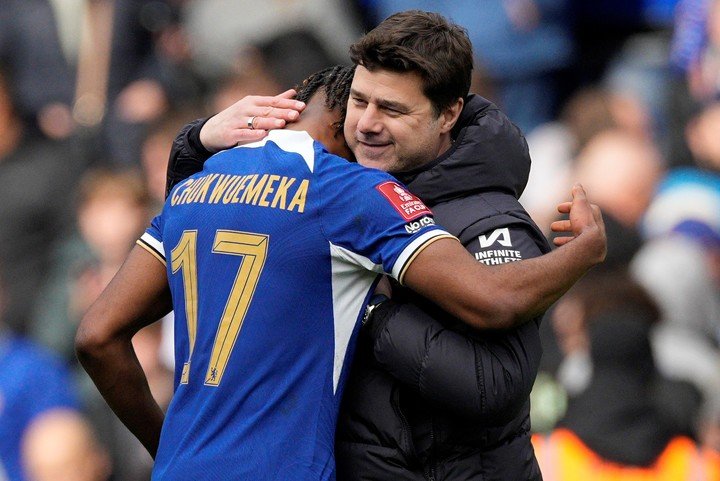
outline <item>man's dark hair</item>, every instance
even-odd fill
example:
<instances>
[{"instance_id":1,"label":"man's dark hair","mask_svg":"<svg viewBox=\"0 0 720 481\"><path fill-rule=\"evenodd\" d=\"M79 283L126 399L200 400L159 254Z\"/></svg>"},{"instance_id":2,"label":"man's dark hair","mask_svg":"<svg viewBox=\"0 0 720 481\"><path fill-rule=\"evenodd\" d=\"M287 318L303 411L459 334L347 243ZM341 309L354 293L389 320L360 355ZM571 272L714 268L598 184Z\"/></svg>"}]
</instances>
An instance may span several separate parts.
<instances>
[{"instance_id":1,"label":"man's dark hair","mask_svg":"<svg viewBox=\"0 0 720 481\"><path fill-rule=\"evenodd\" d=\"M460 26L450 22L440 14L415 10L394 13L350 47L350 56L355 65L361 65L371 71L378 68L402 73L407 72L417 72L422 79L424 93L432 103L437 116L459 98L464 98L469 93L473 64L472 46L466 30Z\"/></svg>"},{"instance_id":2,"label":"man's dark hair","mask_svg":"<svg viewBox=\"0 0 720 481\"><path fill-rule=\"evenodd\" d=\"M340 113L340 119L335 126L337 135L342 132L343 126L345 120L350 89L354 73L354 67L346 66L333 66L315 73L306 78L301 85L296 87L297 94L295 98L306 103L310 100L315 93L322 88L325 95L325 105L328 110L338 109Z\"/></svg>"}]
</instances>

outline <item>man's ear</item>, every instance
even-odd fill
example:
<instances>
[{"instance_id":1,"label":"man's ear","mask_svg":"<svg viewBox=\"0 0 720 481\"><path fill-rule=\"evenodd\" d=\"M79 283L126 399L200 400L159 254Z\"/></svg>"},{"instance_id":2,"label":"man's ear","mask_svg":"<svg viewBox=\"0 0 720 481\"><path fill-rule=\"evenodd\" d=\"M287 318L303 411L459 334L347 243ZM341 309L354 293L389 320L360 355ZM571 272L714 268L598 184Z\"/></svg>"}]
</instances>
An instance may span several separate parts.
<instances>
[{"instance_id":1,"label":"man's ear","mask_svg":"<svg viewBox=\"0 0 720 481\"><path fill-rule=\"evenodd\" d=\"M455 102L443 110L440 115L439 119L441 123L441 133L444 134L450 132L454 126L457 121L462 110L464 105L464 98L458 98Z\"/></svg>"}]
</instances>

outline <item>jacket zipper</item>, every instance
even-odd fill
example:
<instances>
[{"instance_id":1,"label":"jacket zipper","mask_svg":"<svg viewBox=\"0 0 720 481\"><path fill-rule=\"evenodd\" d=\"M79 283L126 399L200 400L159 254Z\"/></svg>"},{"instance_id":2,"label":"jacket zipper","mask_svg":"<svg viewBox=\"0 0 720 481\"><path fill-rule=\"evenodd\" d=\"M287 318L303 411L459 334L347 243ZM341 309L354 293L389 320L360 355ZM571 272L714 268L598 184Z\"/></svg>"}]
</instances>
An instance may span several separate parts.
<instances>
[{"instance_id":1,"label":"jacket zipper","mask_svg":"<svg viewBox=\"0 0 720 481\"><path fill-rule=\"evenodd\" d=\"M407 451L406 455L417 462L417 458L412 437L412 432L409 423L400 408L399 403L399 389L396 385L394 388L392 407L399 419L400 419L407 443Z\"/></svg>"},{"instance_id":2,"label":"jacket zipper","mask_svg":"<svg viewBox=\"0 0 720 481\"><path fill-rule=\"evenodd\" d=\"M428 461L429 475L429 481L435 481L436 473L436 462L435 443L435 439L434 420L435 419L431 418L430 437L431 441L430 450L430 457Z\"/></svg>"}]
</instances>

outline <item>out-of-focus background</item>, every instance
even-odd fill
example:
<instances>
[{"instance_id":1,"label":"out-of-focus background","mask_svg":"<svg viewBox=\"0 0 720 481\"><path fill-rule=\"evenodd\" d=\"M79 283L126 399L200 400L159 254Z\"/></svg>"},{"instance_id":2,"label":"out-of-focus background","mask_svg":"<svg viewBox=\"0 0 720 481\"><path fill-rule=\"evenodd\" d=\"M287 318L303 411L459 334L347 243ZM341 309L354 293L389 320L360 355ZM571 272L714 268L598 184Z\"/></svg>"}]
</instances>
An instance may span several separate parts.
<instances>
[{"instance_id":1,"label":"out-of-focus background","mask_svg":"<svg viewBox=\"0 0 720 481\"><path fill-rule=\"evenodd\" d=\"M151 458L114 417L74 359L73 338L79 318L113 276L134 243L163 202L166 165L172 139L185 122L217 112L247 94L271 95L298 84L306 75L331 64L348 63L347 48L358 37L394 11L412 8L438 11L467 28L477 56L473 91L496 102L526 135L534 163L522 202L547 235L558 202L566 200L572 183L580 180L603 210L609 237L608 261L585 278L549 312L544 323L545 358L532 396L532 419L539 443L560 427L607 449L600 454L622 464L647 458L652 440L688 436L703 449L720 452L720 0L456 0L446 2L414 0L0 0L0 366L0 480L142 481L150 478ZM143 330L134 341L156 399L166 405L172 394L172 340L165 331L168 320Z\"/></svg>"}]
</instances>

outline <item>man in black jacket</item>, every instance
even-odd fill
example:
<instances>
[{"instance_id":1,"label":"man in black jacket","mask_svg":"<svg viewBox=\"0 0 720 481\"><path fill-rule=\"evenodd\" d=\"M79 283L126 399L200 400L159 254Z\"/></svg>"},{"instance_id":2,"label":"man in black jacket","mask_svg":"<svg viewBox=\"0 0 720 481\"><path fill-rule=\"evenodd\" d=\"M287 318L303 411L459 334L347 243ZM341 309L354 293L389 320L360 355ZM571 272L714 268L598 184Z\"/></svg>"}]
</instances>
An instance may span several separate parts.
<instances>
[{"instance_id":1,"label":"man in black jacket","mask_svg":"<svg viewBox=\"0 0 720 481\"><path fill-rule=\"evenodd\" d=\"M417 296L396 286L392 299L376 304L363 331L343 401L336 439L336 458L339 480L532 480L541 479L529 438L529 396L541 355L537 319L513 330L474 331ZM492 265L536 256L550 250L546 240L517 200L527 181L530 162L525 141L518 129L492 104L478 96L468 95L473 54L465 31L438 15L412 10L392 16L354 45L350 53L357 67L350 94L345 130L346 140L361 164L391 172L432 208L439 223L459 238L480 262ZM231 130L217 121L188 124L175 141L167 178L170 185L198 170L211 151L232 146L202 141L220 138ZM268 117L281 114L268 112L262 119L246 113L248 129L267 124Z\"/></svg>"},{"instance_id":2,"label":"man in black jacket","mask_svg":"<svg viewBox=\"0 0 720 481\"><path fill-rule=\"evenodd\" d=\"M394 297L403 300L387 302L375 309L368 337L363 336L345 394L337 433L336 452L339 479L493 479L516 480L541 479L530 442L529 397L541 354L538 330L539 319L512 330L475 333L410 292L396 290ZM530 164L526 143L518 130L490 103L477 96L467 97L472 65L471 47L463 31L437 15L408 11L390 17L350 48L357 68L352 86L345 128L346 140L360 163L392 172L435 211L437 221L460 239L481 263L496 264L537 256L549 250L548 243L517 201L525 186ZM415 81L421 83L424 96L431 99L440 128L431 134L413 122L420 108L405 109ZM441 126L459 100L463 108L452 128L445 135Z\"/></svg>"},{"instance_id":3,"label":"man in black jacket","mask_svg":"<svg viewBox=\"0 0 720 481\"><path fill-rule=\"evenodd\" d=\"M538 331L540 318L513 330L476 332L411 293L395 287L392 301L382 303L373 312L371 328L362 334L344 397L336 443L338 479L532 480L541 478L530 444L529 398L542 353ZM438 161L409 175L395 174L432 208L438 222L458 237L477 260L491 265L534 257L549 251L549 244L517 200L525 185L530 160L521 134L493 104L478 96L469 96L454 132L455 143Z\"/></svg>"}]
</instances>

